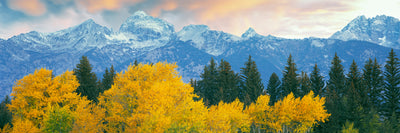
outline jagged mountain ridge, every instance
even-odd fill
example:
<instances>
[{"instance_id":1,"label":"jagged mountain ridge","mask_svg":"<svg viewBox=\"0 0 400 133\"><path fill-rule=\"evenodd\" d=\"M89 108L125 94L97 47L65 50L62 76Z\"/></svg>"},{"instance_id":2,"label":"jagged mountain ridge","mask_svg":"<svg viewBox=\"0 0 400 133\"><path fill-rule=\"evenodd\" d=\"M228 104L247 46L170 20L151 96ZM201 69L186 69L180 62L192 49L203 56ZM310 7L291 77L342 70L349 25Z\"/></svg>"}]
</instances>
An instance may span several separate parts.
<instances>
[{"instance_id":1,"label":"jagged mountain ridge","mask_svg":"<svg viewBox=\"0 0 400 133\"><path fill-rule=\"evenodd\" d=\"M399 45L384 46L363 39L355 38L362 41L351 41L331 38L327 39L320 38L288 39L271 36L264 36L257 33L254 29L250 28L240 37L220 31L211 30L207 25L191 25L184 27L180 32L175 32L172 24L167 23L161 19L152 17L140 11L135 13L122 24L119 31L112 31L106 27L99 25L92 20L88 20L74 27L52 33L41 33L33 31L15 36L7 40L0 40L0 93L0 97L10 94L12 84L17 80L39 68L52 69L54 74L58 75L67 70L72 70L78 62L82 55L88 56L93 68L100 79L105 68L114 65L117 71L122 71L136 59L141 62L156 62L160 61L175 62L179 65L178 70L186 82L191 78L198 78L204 67L211 58L215 58L218 63L222 58L231 63L233 69L238 73L249 55L256 61L265 83L272 72L280 74L288 56L292 54L299 70L310 72L316 62L320 67L322 72L326 76L330 66L330 62L335 52L340 56L347 70L353 58L361 66L370 57L376 57L380 63L383 63L391 47L395 48ZM397 54L400 51L396 49Z\"/></svg>"},{"instance_id":2,"label":"jagged mountain ridge","mask_svg":"<svg viewBox=\"0 0 400 133\"><path fill-rule=\"evenodd\" d=\"M378 44L383 46L390 47L398 49L400 48L399 43L400 45L400 23L399 19L393 17L382 15L371 18L367 18L364 16L360 16L354 19L340 31L333 34L330 38L334 39L338 39L346 41L349 40L359 40L366 41Z\"/></svg>"}]
</instances>

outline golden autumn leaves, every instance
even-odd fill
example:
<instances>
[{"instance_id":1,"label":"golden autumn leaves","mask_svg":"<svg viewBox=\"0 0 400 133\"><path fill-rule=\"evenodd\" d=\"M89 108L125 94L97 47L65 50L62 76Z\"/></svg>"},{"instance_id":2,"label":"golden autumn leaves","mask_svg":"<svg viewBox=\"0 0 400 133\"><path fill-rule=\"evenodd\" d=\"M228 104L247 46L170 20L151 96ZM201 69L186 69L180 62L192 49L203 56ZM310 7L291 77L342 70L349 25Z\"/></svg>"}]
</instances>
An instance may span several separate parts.
<instances>
[{"instance_id":1,"label":"golden autumn leaves","mask_svg":"<svg viewBox=\"0 0 400 133\"><path fill-rule=\"evenodd\" d=\"M269 95L261 95L256 102L245 108L243 103L238 100L228 103L221 102L217 105L207 108L201 100L195 101L198 96L193 93L193 89L190 85L183 82L175 69L177 64L157 63L153 65L140 64L136 66L131 66L125 71L117 75L111 88L99 96L97 104L91 102L84 97L83 98L74 92L79 85L72 72L68 71L61 75L54 77L51 70L40 69L18 81L12 92L13 99L9 108L13 113L13 127L12 132L20 132L28 128L33 132L159 132L247 132L251 130L274 131L286 131L303 132L308 131L319 121L323 122L328 119L329 115L324 108L325 98L315 97L312 92L302 98L294 98L292 93L273 106L269 106Z\"/></svg>"}]
</instances>

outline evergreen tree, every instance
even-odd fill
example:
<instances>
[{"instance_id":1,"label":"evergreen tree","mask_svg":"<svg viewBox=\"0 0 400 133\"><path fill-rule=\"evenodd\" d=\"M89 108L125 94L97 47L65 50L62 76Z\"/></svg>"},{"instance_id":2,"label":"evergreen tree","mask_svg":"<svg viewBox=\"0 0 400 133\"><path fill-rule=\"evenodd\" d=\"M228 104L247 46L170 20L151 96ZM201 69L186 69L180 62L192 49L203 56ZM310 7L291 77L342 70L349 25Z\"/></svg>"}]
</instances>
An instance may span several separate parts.
<instances>
[{"instance_id":1,"label":"evergreen tree","mask_svg":"<svg viewBox=\"0 0 400 133\"><path fill-rule=\"evenodd\" d=\"M369 108L367 109L371 110L373 108L379 111L381 106L382 100L382 93L384 86L384 76L383 78L381 67L375 57L375 59L373 62L371 58L367 61L366 62L363 71L363 85L364 83L366 90L367 88L368 101L367 105L369 105Z\"/></svg>"},{"instance_id":2,"label":"evergreen tree","mask_svg":"<svg viewBox=\"0 0 400 133\"><path fill-rule=\"evenodd\" d=\"M341 61L337 55L337 53L335 53L335 57L333 59L331 63L332 65L330 69L329 74L330 79L328 80L327 85L328 89L332 90L333 91L341 97L344 93L345 87L345 81L344 68L342 64L341 65Z\"/></svg>"},{"instance_id":3,"label":"evergreen tree","mask_svg":"<svg viewBox=\"0 0 400 133\"><path fill-rule=\"evenodd\" d=\"M281 95L279 90L278 90L280 87L281 83L279 78L276 73L272 73L269 79L267 88L267 92L270 96L270 100L269 105L271 106L276 102L277 102L278 97L280 97L280 95Z\"/></svg>"},{"instance_id":4,"label":"evergreen tree","mask_svg":"<svg viewBox=\"0 0 400 133\"><path fill-rule=\"evenodd\" d=\"M210 64L205 66L204 69L203 73L200 76L202 79L198 81L198 88L200 89L196 90L196 91L198 95L202 95L204 96L203 99L205 104L209 106L218 104L219 100L215 97L216 95L219 91L217 80L218 76L218 73L216 64L213 58L211 58L210 63Z\"/></svg>"},{"instance_id":5,"label":"evergreen tree","mask_svg":"<svg viewBox=\"0 0 400 133\"><path fill-rule=\"evenodd\" d=\"M329 76L330 77L327 83L326 102L326 107L328 111L331 115L328 122L321 124L321 131L324 132L336 132L340 131L342 125L344 125L347 118L346 117L346 113L344 104L346 99L343 95L345 88L345 77L343 67L341 64L341 61L335 52L335 55L331 63L333 65L330 67Z\"/></svg>"},{"instance_id":6,"label":"evergreen tree","mask_svg":"<svg viewBox=\"0 0 400 133\"><path fill-rule=\"evenodd\" d=\"M77 64L73 71L78 80L80 85L76 90L76 92L82 96L85 96L90 100L97 102L97 98L99 95L100 90L99 89L97 83L97 78L95 73L93 72L92 71L92 67L87 57L86 56L82 56L82 57L79 64Z\"/></svg>"},{"instance_id":7,"label":"evergreen tree","mask_svg":"<svg viewBox=\"0 0 400 133\"><path fill-rule=\"evenodd\" d=\"M241 68L241 75L243 83L243 98L245 105L249 105L257 100L258 96L260 96L262 93L264 89L263 82L262 84L261 76L256 65L255 61L252 60L250 54L248 59L249 60L245 62L245 67L243 68Z\"/></svg>"},{"instance_id":8,"label":"evergreen tree","mask_svg":"<svg viewBox=\"0 0 400 133\"><path fill-rule=\"evenodd\" d=\"M363 114L362 109L364 109L366 105L367 104L363 104L366 100L363 99L367 98L365 89L362 85L362 81L360 71L359 73L358 67L354 60L353 59L352 65L351 63L349 74L348 72L346 81L347 91L345 91L347 98L347 103L347 119L353 122L357 128L360 126L359 120L360 122L360 116Z\"/></svg>"},{"instance_id":9,"label":"evergreen tree","mask_svg":"<svg viewBox=\"0 0 400 133\"><path fill-rule=\"evenodd\" d=\"M309 93L311 90L311 83L310 79L307 74L308 73L306 73L302 71L301 73L300 80L300 97L302 97Z\"/></svg>"},{"instance_id":10,"label":"evergreen tree","mask_svg":"<svg viewBox=\"0 0 400 133\"><path fill-rule=\"evenodd\" d=\"M360 132L367 133L378 133L382 124L380 121L380 118L378 112L376 112L373 108L366 114L362 114L360 122L361 123Z\"/></svg>"},{"instance_id":11,"label":"evergreen tree","mask_svg":"<svg viewBox=\"0 0 400 133\"><path fill-rule=\"evenodd\" d=\"M112 65L109 71L108 68L106 68L105 73L103 76L103 78L101 84L101 88L102 88L100 93L102 93L106 90L110 89L113 83L114 79L114 78L116 75L113 65Z\"/></svg>"},{"instance_id":12,"label":"evergreen tree","mask_svg":"<svg viewBox=\"0 0 400 133\"><path fill-rule=\"evenodd\" d=\"M316 97L316 95L318 95L323 96L324 88L324 82L323 78L325 77L321 76L320 70L317 65L316 63L314 67L313 66L313 71L311 73L310 78L311 84L311 88L313 91Z\"/></svg>"},{"instance_id":13,"label":"evergreen tree","mask_svg":"<svg viewBox=\"0 0 400 133\"><path fill-rule=\"evenodd\" d=\"M134 65L134 66L138 66L138 64L139 64L137 60L135 58Z\"/></svg>"},{"instance_id":14,"label":"evergreen tree","mask_svg":"<svg viewBox=\"0 0 400 133\"><path fill-rule=\"evenodd\" d=\"M289 55L287 62L287 66L285 66L285 70L283 71L282 86L282 96L280 99L286 96L292 92L294 92L293 93L295 97L300 97L298 88L299 86L298 75L296 72L297 70L296 65L293 60L291 55Z\"/></svg>"},{"instance_id":15,"label":"evergreen tree","mask_svg":"<svg viewBox=\"0 0 400 133\"><path fill-rule=\"evenodd\" d=\"M11 100L9 96L7 94L5 98L0 104L0 129L1 129L7 124L11 124L12 119L12 115L10 111L8 109L7 105L10 104L11 104Z\"/></svg>"},{"instance_id":16,"label":"evergreen tree","mask_svg":"<svg viewBox=\"0 0 400 133\"><path fill-rule=\"evenodd\" d=\"M231 66L228 61L221 60L220 64L218 68L218 87L220 91L222 100L227 103L233 102L236 98L239 98L240 90L239 85L240 79L239 75L234 72L231 68Z\"/></svg>"},{"instance_id":17,"label":"evergreen tree","mask_svg":"<svg viewBox=\"0 0 400 133\"><path fill-rule=\"evenodd\" d=\"M399 86L400 82L400 63L399 58L395 57L397 56L392 49L386 62L384 74L385 78L385 82L384 101L384 114L388 117L393 114L396 116L400 116L400 90Z\"/></svg>"}]
</instances>

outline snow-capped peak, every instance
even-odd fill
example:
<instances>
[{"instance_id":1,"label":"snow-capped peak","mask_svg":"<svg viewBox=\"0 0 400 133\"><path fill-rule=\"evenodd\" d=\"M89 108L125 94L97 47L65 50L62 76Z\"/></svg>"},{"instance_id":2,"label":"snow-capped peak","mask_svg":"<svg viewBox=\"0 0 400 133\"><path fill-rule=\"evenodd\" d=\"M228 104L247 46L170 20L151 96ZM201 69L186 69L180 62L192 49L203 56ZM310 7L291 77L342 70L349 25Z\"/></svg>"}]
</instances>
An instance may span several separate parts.
<instances>
[{"instance_id":1,"label":"snow-capped peak","mask_svg":"<svg viewBox=\"0 0 400 133\"><path fill-rule=\"evenodd\" d=\"M244 38L250 38L258 35L255 30L251 27L249 27L249 29L244 33L243 33L241 37Z\"/></svg>"},{"instance_id":2,"label":"snow-capped peak","mask_svg":"<svg viewBox=\"0 0 400 133\"><path fill-rule=\"evenodd\" d=\"M400 44L400 24L399 20L393 17L383 15L379 15L372 18L367 18L364 16L360 16L354 19L341 30L333 34L330 38L334 39L345 40L343 41L352 40L357 40L366 41L374 43L393 48L400 48L400 46L395 46L394 44Z\"/></svg>"},{"instance_id":3,"label":"snow-capped peak","mask_svg":"<svg viewBox=\"0 0 400 133\"><path fill-rule=\"evenodd\" d=\"M137 11L131 16L135 16L142 17L148 16L148 14L141 10Z\"/></svg>"},{"instance_id":4,"label":"snow-capped peak","mask_svg":"<svg viewBox=\"0 0 400 133\"><path fill-rule=\"evenodd\" d=\"M120 26L119 32L128 33L137 36L139 40L147 40L158 39L162 37L170 37L175 33L173 25L161 19L152 17L153 16L148 16L145 12L141 11L136 11L132 16L128 17L124 23Z\"/></svg>"}]
</instances>

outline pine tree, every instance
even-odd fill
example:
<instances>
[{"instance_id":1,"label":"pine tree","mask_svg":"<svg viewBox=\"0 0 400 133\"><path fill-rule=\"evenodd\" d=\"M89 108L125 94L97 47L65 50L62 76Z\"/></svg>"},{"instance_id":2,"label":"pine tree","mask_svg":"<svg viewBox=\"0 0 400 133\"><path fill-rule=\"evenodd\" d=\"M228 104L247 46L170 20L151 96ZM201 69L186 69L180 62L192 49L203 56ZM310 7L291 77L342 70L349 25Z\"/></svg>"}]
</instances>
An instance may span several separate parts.
<instances>
[{"instance_id":1,"label":"pine tree","mask_svg":"<svg viewBox=\"0 0 400 133\"><path fill-rule=\"evenodd\" d=\"M200 76L202 79L198 81L199 88L200 89L196 91L204 96L203 99L205 104L209 106L218 104L219 100L215 97L219 90L217 82L218 74L217 67L215 62L213 58L211 58L210 63L210 64L205 66L204 69L203 73Z\"/></svg>"},{"instance_id":2,"label":"pine tree","mask_svg":"<svg viewBox=\"0 0 400 133\"><path fill-rule=\"evenodd\" d=\"M102 93L106 90L110 89L113 83L114 79L114 78L116 75L113 65L112 65L109 71L108 72L108 68L106 68L105 73L103 76L103 78L101 84L101 88L102 88L100 93Z\"/></svg>"},{"instance_id":3,"label":"pine tree","mask_svg":"<svg viewBox=\"0 0 400 133\"><path fill-rule=\"evenodd\" d=\"M8 109L7 105L11 103L11 100L9 96L7 94L5 98L0 104L0 129L1 129L7 124L11 124L12 119L12 115L10 111Z\"/></svg>"},{"instance_id":4,"label":"pine tree","mask_svg":"<svg viewBox=\"0 0 400 133\"><path fill-rule=\"evenodd\" d=\"M138 66L138 64L139 64L137 60L135 58L134 65L134 66Z\"/></svg>"},{"instance_id":5,"label":"pine tree","mask_svg":"<svg viewBox=\"0 0 400 133\"><path fill-rule=\"evenodd\" d=\"M360 117L363 113L363 109L364 109L366 105L362 103L368 100L363 99L367 98L365 89L362 85L362 81L360 71L359 73L358 67L354 60L353 61L350 67L350 71L347 75L346 83L347 89L345 92L347 99L346 100L347 105L346 105L348 110L347 115L348 120L355 123L355 125L358 129L359 125Z\"/></svg>"},{"instance_id":6,"label":"pine tree","mask_svg":"<svg viewBox=\"0 0 400 133\"><path fill-rule=\"evenodd\" d=\"M397 56L392 49L388 57L386 62L384 74L385 78L385 82L384 101L384 114L388 117L393 114L396 116L400 116L400 90L399 86L400 82L400 62L399 58L395 57Z\"/></svg>"},{"instance_id":7,"label":"pine tree","mask_svg":"<svg viewBox=\"0 0 400 133\"><path fill-rule=\"evenodd\" d=\"M367 61L366 62L363 71L363 84L364 84L367 91L368 96L369 96L367 105L370 105L369 110L373 109L372 108L378 111L382 109L379 108L381 107L382 99L382 93L384 85L384 76L383 78L381 67L375 57L375 59L373 62L371 58Z\"/></svg>"},{"instance_id":8,"label":"pine tree","mask_svg":"<svg viewBox=\"0 0 400 133\"><path fill-rule=\"evenodd\" d=\"M332 90L338 94L340 96L342 96L344 94L345 88L345 81L344 68L342 64L341 66L341 61L335 52L335 56L333 59L331 63L332 65L330 69L329 74L330 79L328 80L327 85L328 89Z\"/></svg>"},{"instance_id":9,"label":"pine tree","mask_svg":"<svg viewBox=\"0 0 400 133\"><path fill-rule=\"evenodd\" d=\"M221 60L220 64L218 68L218 87L220 91L222 94L222 99L225 103L229 103L234 101L237 98L239 98L240 90L239 85L240 79L239 75L234 72L231 68L231 66L227 61ZM222 89L222 93L221 91Z\"/></svg>"},{"instance_id":10,"label":"pine tree","mask_svg":"<svg viewBox=\"0 0 400 133\"><path fill-rule=\"evenodd\" d=\"M287 66L285 66L285 70L283 71L282 86L282 95L285 96L286 96L292 92L293 92L295 97L299 97L300 96L298 88L299 86L298 75L296 72L297 70L296 65L293 60L291 55L289 55L287 62Z\"/></svg>"},{"instance_id":11,"label":"pine tree","mask_svg":"<svg viewBox=\"0 0 400 133\"><path fill-rule=\"evenodd\" d=\"M252 60L250 54L248 60L248 61L245 62L245 67L243 68L241 68L241 75L243 83L243 91L244 91L242 96L244 101L245 105L249 105L257 100L258 96L260 96L262 93L264 89L263 82L262 84L261 76L256 65L255 61Z\"/></svg>"},{"instance_id":12,"label":"pine tree","mask_svg":"<svg viewBox=\"0 0 400 133\"><path fill-rule=\"evenodd\" d=\"M306 73L302 71L301 73L300 80L300 91L302 91L298 94L300 94L300 97L302 97L309 93L311 90L311 83L310 79L307 74L308 73Z\"/></svg>"},{"instance_id":13,"label":"pine tree","mask_svg":"<svg viewBox=\"0 0 400 133\"><path fill-rule=\"evenodd\" d=\"M335 55L331 63L333 65L330 67L329 76L329 80L327 81L326 100L326 107L328 111L331 115L328 122L321 124L322 129L320 130L323 132L338 132L341 128L341 126L345 124L346 117L346 113L344 103L345 103L343 93L344 95L345 85L345 77L343 67L341 64L341 61L335 52Z\"/></svg>"},{"instance_id":14,"label":"pine tree","mask_svg":"<svg viewBox=\"0 0 400 133\"><path fill-rule=\"evenodd\" d=\"M323 78L325 77L321 76L320 70L317 65L316 63L314 67L313 66L313 71L311 73L310 78L311 84L311 88L313 91L316 97L316 95L318 95L323 96L324 88L324 82Z\"/></svg>"},{"instance_id":15,"label":"pine tree","mask_svg":"<svg viewBox=\"0 0 400 133\"><path fill-rule=\"evenodd\" d=\"M92 67L87 57L86 56L82 56L82 57L79 64L77 64L73 71L78 80L80 85L76 90L76 92L82 96L85 96L90 100L97 102L97 98L99 94L100 90L98 87L97 82L97 78L95 73L93 72L92 71Z\"/></svg>"},{"instance_id":16,"label":"pine tree","mask_svg":"<svg viewBox=\"0 0 400 133\"><path fill-rule=\"evenodd\" d=\"M280 97L280 95L281 95L279 90L278 90L280 87L281 83L279 78L276 73L272 73L269 79L267 88L267 92L270 96L270 100L269 105L271 106L276 102L277 102L278 97Z\"/></svg>"}]
</instances>

